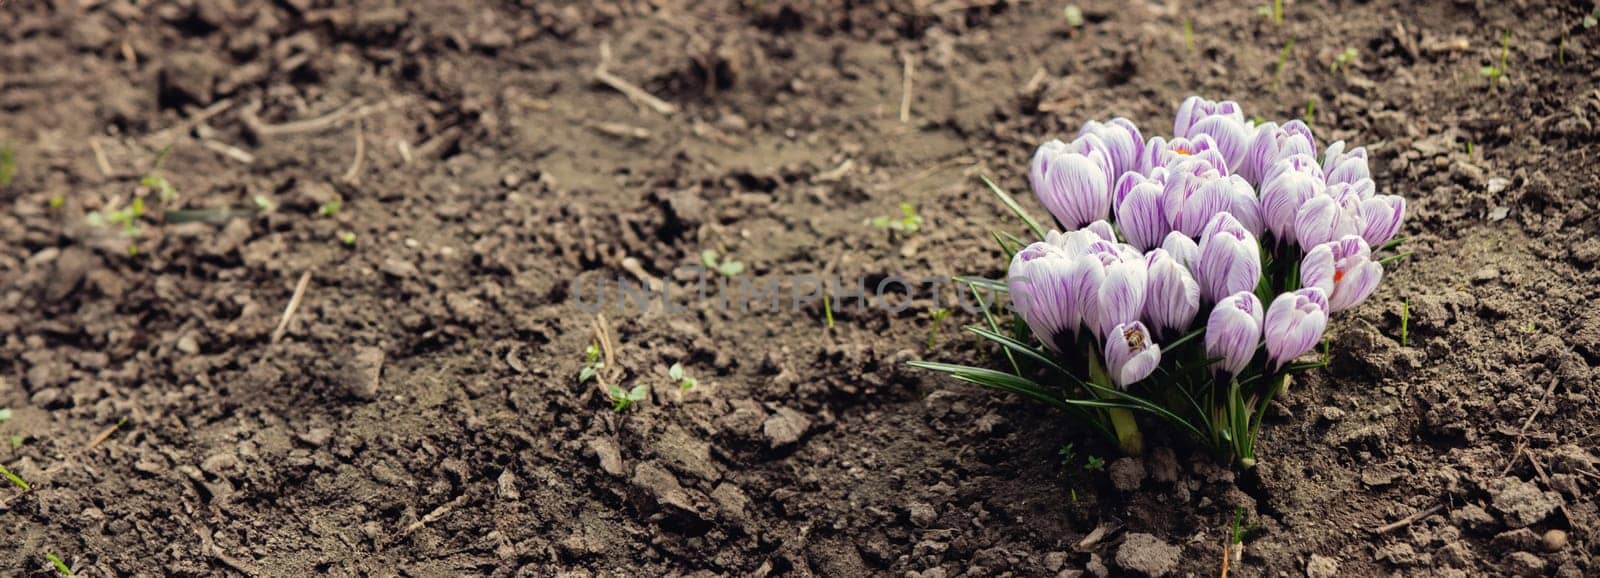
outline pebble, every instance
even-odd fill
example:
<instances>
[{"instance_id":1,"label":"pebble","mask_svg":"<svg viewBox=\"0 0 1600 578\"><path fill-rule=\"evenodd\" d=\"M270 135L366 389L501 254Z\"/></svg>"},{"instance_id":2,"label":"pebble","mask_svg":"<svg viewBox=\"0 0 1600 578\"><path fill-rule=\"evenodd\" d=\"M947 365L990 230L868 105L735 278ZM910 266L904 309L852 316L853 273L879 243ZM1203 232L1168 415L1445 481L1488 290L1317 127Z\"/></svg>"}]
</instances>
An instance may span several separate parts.
<instances>
[{"instance_id":1,"label":"pebble","mask_svg":"<svg viewBox=\"0 0 1600 578\"><path fill-rule=\"evenodd\" d=\"M199 346L195 338L189 335L185 335L179 339L176 346L179 351L189 355L194 355L200 352Z\"/></svg>"},{"instance_id":2,"label":"pebble","mask_svg":"<svg viewBox=\"0 0 1600 578\"><path fill-rule=\"evenodd\" d=\"M1542 545L1545 550L1549 552L1558 552L1566 547L1568 540L1567 532L1559 529L1552 529L1545 532L1542 538Z\"/></svg>"},{"instance_id":3,"label":"pebble","mask_svg":"<svg viewBox=\"0 0 1600 578\"><path fill-rule=\"evenodd\" d=\"M366 401L377 400L380 386L382 369L385 362L385 354L382 349L366 346L357 346L345 369L343 380L347 393L354 398Z\"/></svg>"},{"instance_id":4,"label":"pebble","mask_svg":"<svg viewBox=\"0 0 1600 578\"><path fill-rule=\"evenodd\" d=\"M1315 554L1312 554L1306 568L1306 574L1308 578L1332 578L1338 575L1338 571L1339 567L1335 559Z\"/></svg>"}]
</instances>

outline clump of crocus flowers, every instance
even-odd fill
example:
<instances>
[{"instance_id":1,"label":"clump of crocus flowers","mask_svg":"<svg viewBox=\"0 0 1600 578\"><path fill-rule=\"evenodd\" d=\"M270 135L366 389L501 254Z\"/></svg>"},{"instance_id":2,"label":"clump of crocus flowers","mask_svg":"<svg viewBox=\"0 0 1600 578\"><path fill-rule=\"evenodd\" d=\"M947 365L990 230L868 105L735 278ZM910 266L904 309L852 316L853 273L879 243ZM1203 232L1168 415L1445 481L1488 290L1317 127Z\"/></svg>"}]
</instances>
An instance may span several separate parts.
<instances>
[{"instance_id":1,"label":"clump of crocus flowers","mask_svg":"<svg viewBox=\"0 0 1600 578\"><path fill-rule=\"evenodd\" d=\"M1326 348L1317 361L1295 363L1316 350L1332 317L1367 300L1384 276L1383 264L1404 255L1379 260L1374 253L1395 248L1406 205L1401 196L1377 194L1365 149L1336 142L1320 147L1305 122L1247 122L1238 103L1190 97L1178 108L1172 137L1144 137L1131 120L1088 121L1070 143L1052 139L1038 148L1028 169L1033 192L1062 229L1046 231L998 187L990 186L1040 237L1029 243L1002 232L995 235L1011 259L1005 281L969 280L1008 293L1018 322L1007 329L993 317L969 330L1004 347L1011 372L936 363L915 363L981 385L1018 393L1072 412L1129 453L1142 452L1142 438L1134 411L1160 417L1246 467L1255 464L1254 443L1268 403L1287 389L1292 373L1327 364Z\"/></svg>"}]
</instances>

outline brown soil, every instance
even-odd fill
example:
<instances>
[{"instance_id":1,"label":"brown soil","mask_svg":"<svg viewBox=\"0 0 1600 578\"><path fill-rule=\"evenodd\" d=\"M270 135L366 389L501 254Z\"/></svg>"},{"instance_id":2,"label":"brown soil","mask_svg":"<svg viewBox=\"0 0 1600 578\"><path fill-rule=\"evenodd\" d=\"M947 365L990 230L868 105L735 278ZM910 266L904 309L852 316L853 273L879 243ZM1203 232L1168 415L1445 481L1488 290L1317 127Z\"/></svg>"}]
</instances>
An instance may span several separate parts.
<instances>
[{"instance_id":1,"label":"brown soil","mask_svg":"<svg viewBox=\"0 0 1600 578\"><path fill-rule=\"evenodd\" d=\"M1083 0L1084 27L1071 30L1058 2L928 1L503 2L141 1L0 3L0 140L16 151L16 177L0 196L0 384L0 462L34 489L0 488L0 575L45 575L50 552L90 575L669 575L1069 575L1087 572L1217 575L1236 511L1249 531L1233 575L1597 575L1600 316L1590 305L1600 295L1599 30L1581 27L1588 2L1298 1L1276 26L1246 1L1177 10L1157 1ZM814 305L797 312L608 313L618 356L607 378L652 388L638 408L617 414L594 382L577 382L594 318L571 303L573 281L668 276L712 247L747 264L749 277L832 272L845 276L997 274L1002 265L986 232L1016 225L973 178L982 172L1022 192L1026 159L1041 139L1071 133L1084 119L1128 115L1152 134L1168 132L1175 103L1190 93L1238 100L1264 118L1299 117L1314 99L1317 137L1367 144L1380 188L1408 196L1412 258L1334 332L1335 365L1300 382L1272 414L1255 471L1233 471L1151 424L1151 453L1086 476L1061 470L1058 447L1107 456L1054 412L904 367L914 357L982 363L984 354L952 328L977 319L959 312L930 351L927 297L903 312L840 310L830 331ZM635 103L592 77L606 44L612 72L672 105L671 115ZM164 210L255 206L258 197L274 207L220 223L166 223ZM913 202L928 222L920 234L892 237L864 223ZM148 196L136 238L87 217L127 207L135 194ZM162 174L180 194L168 202L139 182L168 143ZM302 273L311 283L283 339L271 337ZM1499 60L1501 31L1510 30L1505 83L1491 87L1478 70ZM899 121L904 57L915 62L910 123ZM666 371L680 359L701 385L681 393ZM1360 58L1334 73L1329 63L1348 47ZM343 209L327 217L318 208L338 196ZM1373 531L1421 512L1408 526Z\"/></svg>"}]
</instances>

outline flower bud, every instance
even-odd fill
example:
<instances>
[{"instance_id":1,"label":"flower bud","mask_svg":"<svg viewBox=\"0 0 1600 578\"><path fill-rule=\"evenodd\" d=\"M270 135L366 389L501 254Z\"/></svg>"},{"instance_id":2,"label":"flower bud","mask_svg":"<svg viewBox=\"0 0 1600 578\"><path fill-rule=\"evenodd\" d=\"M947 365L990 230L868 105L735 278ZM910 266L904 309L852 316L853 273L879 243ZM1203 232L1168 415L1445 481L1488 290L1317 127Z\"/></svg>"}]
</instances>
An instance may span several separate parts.
<instances>
[{"instance_id":1,"label":"flower bud","mask_svg":"<svg viewBox=\"0 0 1600 578\"><path fill-rule=\"evenodd\" d=\"M1180 232L1174 231L1165 237L1160 248L1170 254L1174 260L1188 268L1192 271L1198 260L1199 251L1198 246L1192 238Z\"/></svg>"},{"instance_id":2,"label":"flower bud","mask_svg":"<svg viewBox=\"0 0 1600 578\"><path fill-rule=\"evenodd\" d=\"M1319 288L1327 294L1329 314L1355 307L1365 300L1377 287L1383 276L1382 266L1370 259L1370 247L1361 236L1349 235L1338 240L1313 247L1306 255L1299 266L1302 286Z\"/></svg>"},{"instance_id":3,"label":"flower bud","mask_svg":"<svg viewBox=\"0 0 1600 578\"><path fill-rule=\"evenodd\" d=\"M1258 186L1265 182L1266 172L1279 161L1301 153L1315 159L1315 140L1309 128L1302 121L1294 120L1280 126L1271 122L1264 123L1258 127L1250 142L1244 159L1237 172L1253 185Z\"/></svg>"},{"instance_id":4,"label":"flower bud","mask_svg":"<svg viewBox=\"0 0 1600 578\"><path fill-rule=\"evenodd\" d=\"M1156 246L1171 231L1162 209L1163 185L1152 180L1147 180L1132 187L1126 196L1121 199L1116 209L1118 227L1129 244L1142 251L1146 251Z\"/></svg>"},{"instance_id":5,"label":"flower bud","mask_svg":"<svg viewBox=\"0 0 1600 578\"><path fill-rule=\"evenodd\" d=\"M1321 288L1309 287L1292 292L1280 294L1270 305L1264 318L1263 329L1269 365L1272 371L1276 371L1293 359L1313 350L1321 339L1328 321L1328 304L1326 295Z\"/></svg>"},{"instance_id":6,"label":"flower bud","mask_svg":"<svg viewBox=\"0 0 1600 578\"><path fill-rule=\"evenodd\" d=\"M1294 224L1295 235L1301 248L1308 251L1318 245L1360 232L1361 221L1360 200L1355 190L1348 183L1337 183L1326 188L1322 194L1313 196L1302 205L1296 213Z\"/></svg>"},{"instance_id":7,"label":"flower bud","mask_svg":"<svg viewBox=\"0 0 1600 578\"><path fill-rule=\"evenodd\" d=\"M1224 212L1216 215L1205 228L1198 246L1198 262L1191 267L1200 286L1202 299L1214 303L1224 297L1242 291L1253 291L1258 284L1261 274L1261 263L1257 241L1239 222L1233 215Z\"/></svg>"},{"instance_id":8,"label":"flower bud","mask_svg":"<svg viewBox=\"0 0 1600 578\"><path fill-rule=\"evenodd\" d=\"M1160 349L1145 326L1136 320L1130 323L1115 325L1108 333L1104 347L1104 355L1107 372L1118 389L1126 389L1131 385L1149 376L1160 363Z\"/></svg>"},{"instance_id":9,"label":"flower bud","mask_svg":"<svg viewBox=\"0 0 1600 578\"><path fill-rule=\"evenodd\" d=\"M1157 168L1166 168L1170 170L1175 163L1195 159L1201 159L1214 168L1222 175L1229 174L1228 164L1212 137L1205 134L1198 134L1190 138L1176 137L1169 141L1160 137L1152 137L1147 143L1140 162L1140 170L1147 173Z\"/></svg>"},{"instance_id":10,"label":"flower bud","mask_svg":"<svg viewBox=\"0 0 1600 578\"><path fill-rule=\"evenodd\" d=\"M1104 123L1092 120L1085 123L1079 131L1079 135L1092 134L1096 136L1106 145L1112 168L1112 173L1114 181L1126 173L1139 170L1140 157L1143 153L1145 142L1137 127L1128 119L1119 117Z\"/></svg>"},{"instance_id":11,"label":"flower bud","mask_svg":"<svg viewBox=\"0 0 1600 578\"><path fill-rule=\"evenodd\" d=\"M1405 202L1402 197L1395 195L1382 195L1364 199L1360 205L1360 210L1362 225L1361 235L1371 247L1381 247L1392 239L1398 232L1404 217Z\"/></svg>"},{"instance_id":12,"label":"flower bud","mask_svg":"<svg viewBox=\"0 0 1600 578\"><path fill-rule=\"evenodd\" d=\"M1238 116L1214 114L1201 119L1191 127L1190 136L1207 135L1216 143L1217 149L1225 161L1229 174L1238 171L1244 160L1254 133L1254 128L1245 125L1242 115Z\"/></svg>"},{"instance_id":13,"label":"flower bud","mask_svg":"<svg viewBox=\"0 0 1600 578\"><path fill-rule=\"evenodd\" d=\"M1030 176L1038 199L1064 228L1070 230L1077 229L1093 221L1106 218L1110 212L1111 198L1110 163L1103 144L1093 135L1086 135L1070 145L1054 141L1042 144L1035 155L1030 168Z\"/></svg>"},{"instance_id":14,"label":"flower bud","mask_svg":"<svg viewBox=\"0 0 1600 578\"><path fill-rule=\"evenodd\" d=\"M1298 154L1279 161L1269 169L1261 188L1259 201L1264 228L1272 233L1275 243L1296 242L1295 218L1300 208L1310 199L1323 193L1325 189L1321 170L1310 155Z\"/></svg>"},{"instance_id":15,"label":"flower bud","mask_svg":"<svg viewBox=\"0 0 1600 578\"><path fill-rule=\"evenodd\" d=\"M1336 141L1328 147L1324 157L1323 170L1326 176L1326 182L1330 185L1337 183L1355 183L1363 179L1370 179L1370 173L1367 152L1363 147L1357 147L1346 151L1344 141Z\"/></svg>"},{"instance_id":16,"label":"flower bud","mask_svg":"<svg viewBox=\"0 0 1600 578\"><path fill-rule=\"evenodd\" d=\"M1097 220L1085 226L1082 230L1088 231L1096 235L1099 239L1113 243L1117 243L1116 232L1110 223L1104 220Z\"/></svg>"},{"instance_id":17,"label":"flower bud","mask_svg":"<svg viewBox=\"0 0 1600 578\"><path fill-rule=\"evenodd\" d=\"M1199 285L1188 268L1176 260L1164 249L1156 248L1146 254L1147 278L1144 312L1144 318L1157 333L1170 336L1187 330L1198 312L1200 300Z\"/></svg>"},{"instance_id":18,"label":"flower bud","mask_svg":"<svg viewBox=\"0 0 1600 578\"><path fill-rule=\"evenodd\" d=\"M1058 353L1075 340L1083 323L1086 310L1091 307L1104 277L1104 270L1099 260L1086 255L1071 255L1051 243L1041 242L1028 246L1014 256L1008 271L1007 282L1013 306L1039 340Z\"/></svg>"},{"instance_id":19,"label":"flower bud","mask_svg":"<svg viewBox=\"0 0 1600 578\"><path fill-rule=\"evenodd\" d=\"M1263 310L1261 302L1252 292L1242 291L1219 300L1208 319L1203 340L1207 358L1221 358L1215 368L1235 378L1247 366L1254 356L1262 334Z\"/></svg>"},{"instance_id":20,"label":"flower bud","mask_svg":"<svg viewBox=\"0 0 1600 578\"><path fill-rule=\"evenodd\" d=\"M1100 286L1093 308L1085 317L1093 320L1096 335L1102 337L1109 335L1112 328L1120 324L1138 321L1144 309L1147 286L1147 272L1144 260L1136 255L1129 259L1125 253L1119 261L1105 266L1104 279Z\"/></svg>"},{"instance_id":21,"label":"flower bud","mask_svg":"<svg viewBox=\"0 0 1600 578\"><path fill-rule=\"evenodd\" d=\"M1254 236L1259 238L1263 234L1264 226L1259 201L1255 191L1240 175L1230 175L1228 179L1230 204L1229 212Z\"/></svg>"},{"instance_id":22,"label":"flower bud","mask_svg":"<svg viewBox=\"0 0 1600 578\"><path fill-rule=\"evenodd\" d=\"M1209 163L1195 158L1176 162L1170 169L1168 180L1163 190L1162 209L1172 230L1180 231L1191 237L1198 237L1202 229L1212 216L1228 210L1233 204L1230 182Z\"/></svg>"},{"instance_id":23,"label":"flower bud","mask_svg":"<svg viewBox=\"0 0 1600 578\"><path fill-rule=\"evenodd\" d=\"M1181 103L1175 116L1175 121L1173 133L1175 137L1192 137L1194 133L1193 127L1206 118L1215 115L1230 117L1238 121L1242 124L1244 120L1242 110L1236 102L1230 101L1211 101L1198 96L1190 96Z\"/></svg>"}]
</instances>

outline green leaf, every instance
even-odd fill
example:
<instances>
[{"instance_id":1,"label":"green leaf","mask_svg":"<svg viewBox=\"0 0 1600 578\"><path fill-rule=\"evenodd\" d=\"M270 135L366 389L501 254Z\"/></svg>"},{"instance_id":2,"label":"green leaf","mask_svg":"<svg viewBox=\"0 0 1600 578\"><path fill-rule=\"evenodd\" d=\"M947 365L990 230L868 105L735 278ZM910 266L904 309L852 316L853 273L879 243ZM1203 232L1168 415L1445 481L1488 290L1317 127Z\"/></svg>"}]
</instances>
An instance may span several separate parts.
<instances>
[{"instance_id":1,"label":"green leaf","mask_svg":"<svg viewBox=\"0 0 1600 578\"><path fill-rule=\"evenodd\" d=\"M0 408L0 425L10 420L13 416L13 411L9 408Z\"/></svg>"},{"instance_id":2,"label":"green leaf","mask_svg":"<svg viewBox=\"0 0 1600 578\"><path fill-rule=\"evenodd\" d=\"M30 490L31 486L23 479L4 467L0 465L0 476L4 477L12 483L24 491Z\"/></svg>"},{"instance_id":3,"label":"green leaf","mask_svg":"<svg viewBox=\"0 0 1600 578\"><path fill-rule=\"evenodd\" d=\"M642 401L646 399L648 395L648 389L645 385L641 384L632 388L627 394L627 399L634 401Z\"/></svg>"},{"instance_id":4,"label":"green leaf","mask_svg":"<svg viewBox=\"0 0 1600 578\"><path fill-rule=\"evenodd\" d=\"M676 381L682 380L684 377L684 370L680 361L672 365L669 369L669 374L670 378Z\"/></svg>"},{"instance_id":5,"label":"green leaf","mask_svg":"<svg viewBox=\"0 0 1600 578\"><path fill-rule=\"evenodd\" d=\"M742 262L729 260L722 263L718 270L720 274L726 277L732 277L741 273L745 270L745 266Z\"/></svg>"},{"instance_id":6,"label":"green leaf","mask_svg":"<svg viewBox=\"0 0 1600 578\"><path fill-rule=\"evenodd\" d=\"M584 383L594 378L597 372L596 367L591 365L582 368L578 376L579 383Z\"/></svg>"},{"instance_id":7,"label":"green leaf","mask_svg":"<svg viewBox=\"0 0 1600 578\"><path fill-rule=\"evenodd\" d=\"M8 146L0 146L0 187L5 187L10 185L16 173L15 158L13 150Z\"/></svg>"},{"instance_id":8,"label":"green leaf","mask_svg":"<svg viewBox=\"0 0 1600 578\"><path fill-rule=\"evenodd\" d=\"M701 254L702 263L708 268L714 270L719 270L718 264L719 260L719 255L717 251L713 249L704 249Z\"/></svg>"},{"instance_id":9,"label":"green leaf","mask_svg":"<svg viewBox=\"0 0 1600 578\"><path fill-rule=\"evenodd\" d=\"M609 396L614 399L627 399L627 391L616 385L607 385L607 391Z\"/></svg>"},{"instance_id":10,"label":"green leaf","mask_svg":"<svg viewBox=\"0 0 1600 578\"><path fill-rule=\"evenodd\" d=\"M958 276L953 278L954 281L966 284L973 287L981 287L992 291L1005 292L1009 292L1009 288L1005 281L989 279L981 277L963 276Z\"/></svg>"},{"instance_id":11,"label":"green leaf","mask_svg":"<svg viewBox=\"0 0 1600 578\"><path fill-rule=\"evenodd\" d=\"M1001 202L1027 225L1035 234L1038 238L1043 239L1046 230L1035 220L1007 193L986 176L980 175L982 181Z\"/></svg>"}]
</instances>

